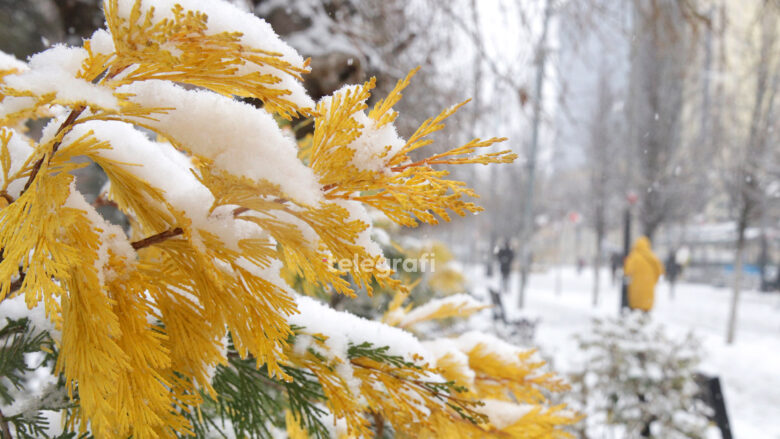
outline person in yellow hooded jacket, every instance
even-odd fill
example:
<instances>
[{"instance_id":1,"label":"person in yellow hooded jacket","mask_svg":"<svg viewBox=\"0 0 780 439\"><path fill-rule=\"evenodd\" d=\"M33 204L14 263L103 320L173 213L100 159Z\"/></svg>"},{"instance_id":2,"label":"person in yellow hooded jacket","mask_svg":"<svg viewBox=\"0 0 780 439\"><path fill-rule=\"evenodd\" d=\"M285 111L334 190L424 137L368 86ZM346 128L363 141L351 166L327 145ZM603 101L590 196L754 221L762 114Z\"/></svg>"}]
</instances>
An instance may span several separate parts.
<instances>
[{"instance_id":1,"label":"person in yellow hooded jacket","mask_svg":"<svg viewBox=\"0 0 780 439\"><path fill-rule=\"evenodd\" d=\"M646 312L652 310L654 299L654 289L657 282L661 275L664 274L664 268L661 262L651 250L650 240L646 236L641 236L636 241L624 264L624 273L629 278L628 293L629 305L631 309L638 309Z\"/></svg>"}]
</instances>

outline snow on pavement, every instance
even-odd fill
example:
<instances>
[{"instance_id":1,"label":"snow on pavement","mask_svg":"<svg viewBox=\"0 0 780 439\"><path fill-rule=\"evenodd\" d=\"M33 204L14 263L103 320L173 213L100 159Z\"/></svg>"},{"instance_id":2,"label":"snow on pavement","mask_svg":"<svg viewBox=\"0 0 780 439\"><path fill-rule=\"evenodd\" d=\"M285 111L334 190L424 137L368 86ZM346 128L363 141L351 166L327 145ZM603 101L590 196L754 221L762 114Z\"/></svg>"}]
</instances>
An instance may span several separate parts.
<instances>
[{"instance_id":1,"label":"snow on pavement","mask_svg":"<svg viewBox=\"0 0 780 439\"><path fill-rule=\"evenodd\" d=\"M725 343L726 322L731 291L727 289L698 284L677 284L674 299L670 298L668 284L659 282L656 292L653 318L665 324L672 333L684 334L691 330L702 340L703 352L702 372L720 376L734 437L738 439L780 439L780 294L764 294L753 291L743 292L740 303L737 335L735 344L730 346ZM592 270L584 270L579 274L570 266L532 274L526 293L524 315L538 316L541 320L537 330L535 342L552 361L556 370L566 372L579 362L575 335L590 330L593 317L618 314L619 285L611 285L608 271L602 271L599 307L592 307L592 286L594 278ZM474 295L488 301L487 286L497 288L498 280L485 277L483 266L473 266L466 270ZM517 306L517 289L518 277L515 273L511 283L511 293L503 298L510 318L520 315ZM560 285L560 294L556 294L556 285Z\"/></svg>"}]
</instances>

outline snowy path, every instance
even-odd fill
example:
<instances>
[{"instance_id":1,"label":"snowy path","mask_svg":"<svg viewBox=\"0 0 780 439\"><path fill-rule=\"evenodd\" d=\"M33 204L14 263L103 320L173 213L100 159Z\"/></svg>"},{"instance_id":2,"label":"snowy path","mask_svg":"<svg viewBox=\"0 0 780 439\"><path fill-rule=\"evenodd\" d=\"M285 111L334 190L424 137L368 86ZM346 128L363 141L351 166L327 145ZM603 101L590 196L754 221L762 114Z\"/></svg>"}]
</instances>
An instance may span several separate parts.
<instances>
[{"instance_id":1,"label":"snowy path","mask_svg":"<svg viewBox=\"0 0 780 439\"><path fill-rule=\"evenodd\" d=\"M703 372L721 376L734 436L738 439L780 439L780 294L743 293L740 304L737 340L733 346L726 345L724 341L730 291L697 284L677 284L675 300L670 299L667 283L656 288L656 302L653 317L668 326L671 331L684 334L692 330L702 341L704 349ZM616 315L618 307L619 287L610 285L608 272L603 271L600 303L596 309L591 306L592 271L585 270L579 276L572 267L531 275L524 313L540 317L541 321L536 334L536 342L545 354L553 357L556 369L564 371L577 362L576 345L572 335L589 330L592 317L599 315ZM485 279L483 267L474 267L466 270L475 295L486 297L485 285L496 285L495 280ZM516 285L518 280L516 275L512 280L512 294L505 298L505 306L510 308L509 315L517 315ZM561 295L556 295L556 280L559 276Z\"/></svg>"}]
</instances>

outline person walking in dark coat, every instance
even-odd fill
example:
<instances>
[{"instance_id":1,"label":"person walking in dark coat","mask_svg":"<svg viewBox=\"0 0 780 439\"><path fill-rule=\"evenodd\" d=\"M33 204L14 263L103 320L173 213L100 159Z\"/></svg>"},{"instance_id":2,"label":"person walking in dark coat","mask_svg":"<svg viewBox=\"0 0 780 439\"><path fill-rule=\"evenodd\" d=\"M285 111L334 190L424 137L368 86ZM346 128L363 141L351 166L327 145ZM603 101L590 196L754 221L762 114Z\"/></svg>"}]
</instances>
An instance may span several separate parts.
<instances>
[{"instance_id":1,"label":"person walking in dark coat","mask_svg":"<svg viewBox=\"0 0 780 439\"><path fill-rule=\"evenodd\" d=\"M665 262L665 276L669 284L670 298L674 299L675 284L680 273L682 268L680 264L677 262L676 251L670 251Z\"/></svg>"},{"instance_id":2,"label":"person walking in dark coat","mask_svg":"<svg viewBox=\"0 0 780 439\"><path fill-rule=\"evenodd\" d=\"M623 264L623 256L621 253L612 251L610 259L611 277L612 286L617 283L617 275L618 271Z\"/></svg>"},{"instance_id":3,"label":"person walking in dark coat","mask_svg":"<svg viewBox=\"0 0 780 439\"><path fill-rule=\"evenodd\" d=\"M516 253L511 249L509 240L507 239L504 244L496 253L497 260L498 260L501 277L501 287L502 293L507 294L509 289L509 278L511 271L512 263Z\"/></svg>"}]
</instances>

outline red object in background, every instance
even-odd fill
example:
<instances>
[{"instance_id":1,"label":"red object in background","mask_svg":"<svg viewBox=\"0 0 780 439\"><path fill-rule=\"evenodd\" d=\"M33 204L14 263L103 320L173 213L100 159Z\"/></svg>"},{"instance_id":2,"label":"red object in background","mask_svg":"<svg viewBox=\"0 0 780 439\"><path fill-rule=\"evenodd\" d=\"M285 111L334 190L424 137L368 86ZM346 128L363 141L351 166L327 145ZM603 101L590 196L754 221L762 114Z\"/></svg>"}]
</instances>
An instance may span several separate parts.
<instances>
[{"instance_id":1,"label":"red object in background","mask_svg":"<svg viewBox=\"0 0 780 439\"><path fill-rule=\"evenodd\" d=\"M580 213L576 211L573 211L569 213L568 218L571 223L576 224L580 222L581 221L581 217Z\"/></svg>"},{"instance_id":2,"label":"red object in background","mask_svg":"<svg viewBox=\"0 0 780 439\"><path fill-rule=\"evenodd\" d=\"M626 198L630 206L631 205L635 205L638 200L638 196L635 192L631 191L627 193Z\"/></svg>"}]
</instances>

